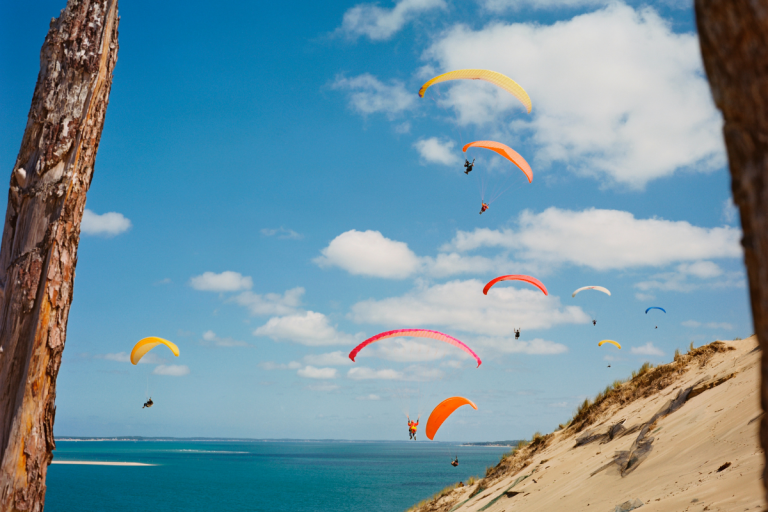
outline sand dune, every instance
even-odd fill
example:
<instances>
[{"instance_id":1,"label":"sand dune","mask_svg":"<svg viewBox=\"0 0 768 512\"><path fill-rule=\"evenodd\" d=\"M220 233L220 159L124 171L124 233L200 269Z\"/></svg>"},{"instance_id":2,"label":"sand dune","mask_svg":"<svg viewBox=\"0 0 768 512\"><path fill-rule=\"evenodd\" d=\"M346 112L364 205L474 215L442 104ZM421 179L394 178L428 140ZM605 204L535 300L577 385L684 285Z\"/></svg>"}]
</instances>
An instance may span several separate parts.
<instances>
[{"instance_id":1,"label":"sand dune","mask_svg":"<svg viewBox=\"0 0 768 512\"><path fill-rule=\"evenodd\" d=\"M761 411L759 401L759 367L761 354L754 336L744 340L715 343L681 356L672 363L654 368L618 387L576 416L568 427L538 439L504 460L483 479L470 486L460 487L419 505L416 509L422 512L600 511L631 510L642 506L642 512L723 511L762 510L764 490L760 479L763 466L763 455L757 436Z\"/></svg>"},{"instance_id":2,"label":"sand dune","mask_svg":"<svg viewBox=\"0 0 768 512\"><path fill-rule=\"evenodd\" d=\"M82 465L89 465L112 466L156 466L156 464L151 464L131 462L113 462L91 461L60 461L54 460L51 464L59 464Z\"/></svg>"}]
</instances>

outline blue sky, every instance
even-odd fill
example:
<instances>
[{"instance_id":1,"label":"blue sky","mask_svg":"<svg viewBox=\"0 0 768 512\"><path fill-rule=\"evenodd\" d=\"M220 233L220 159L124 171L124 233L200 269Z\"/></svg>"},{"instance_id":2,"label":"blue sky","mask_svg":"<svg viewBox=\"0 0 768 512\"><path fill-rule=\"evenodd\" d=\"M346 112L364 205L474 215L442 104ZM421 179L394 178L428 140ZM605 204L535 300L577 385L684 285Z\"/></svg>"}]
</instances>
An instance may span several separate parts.
<instances>
[{"instance_id":1,"label":"blue sky","mask_svg":"<svg viewBox=\"0 0 768 512\"><path fill-rule=\"evenodd\" d=\"M67 342L57 388L56 435L108 435L405 439L405 408L414 416L453 394L471 398L479 410L460 410L438 435L442 440L520 439L568 420L576 404L645 362L669 362L676 348L752 334L737 212L732 206L719 114L715 109L702 71L691 6L686 2L639 2L490 0L403 0L374 3L335 2L218 3L130 1L121 3L120 51L83 228ZM24 128L48 23L65 3L59 0L0 6L0 162L11 172ZM484 361L477 369L457 350L406 338L373 346L352 365L345 355L358 342L381 331L411 327L441 330L471 345ZM437 84L419 99L418 87L435 74L459 68L492 68L520 82L534 102L531 115L507 93L477 81ZM461 146L473 140L499 140L516 149L533 167L532 184L501 159L477 149L474 174L463 175ZM179 344L180 358L158 348L138 367L126 361L133 343L146 336L162 336ZM481 287L496 275L533 274L547 285L549 297L522 283L501 283L484 297ZM513 185L481 216L478 181ZM605 285L612 297L589 291L572 298L570 292L584 285ZM141 411L148 384L157 406ZM622 351L596 343L605 337L622 343ZM667 314L643 311L651 305L665 306Z\"/></svg>"}]
</instances>

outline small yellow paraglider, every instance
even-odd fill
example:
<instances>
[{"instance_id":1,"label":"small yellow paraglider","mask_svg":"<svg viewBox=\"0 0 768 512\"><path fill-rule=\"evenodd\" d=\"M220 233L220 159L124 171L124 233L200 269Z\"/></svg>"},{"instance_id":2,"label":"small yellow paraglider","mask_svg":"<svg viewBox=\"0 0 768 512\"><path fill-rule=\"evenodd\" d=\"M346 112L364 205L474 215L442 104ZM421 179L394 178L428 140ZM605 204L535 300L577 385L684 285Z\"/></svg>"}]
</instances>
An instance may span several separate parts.
<instances>
[{"instance_id":1,"label":"small yellow paraglider","mask_svg":"<svg viewBox=\"0 0 768 512\"><path fill-rule=\"evenodd\" d=\"M137 342L134 346L131 353L130 358L132 364L137 365L141 358L158 345L166 345L177 358L180 354L179 349L174 343L158 337L147 337Z\"/></svg>"},{"instance_id":2,"label":"small yellow paraglider","mask_svg":"<svg viewBox=\"0 0 768 512\"><path fill-rule=\"evenodd\" d=\"M603 340L598 343L598 345L599 347L607 343L611 344L615 346L619 349L621 349L621 345L617 342L612 340Z\"/></svg>"}]
</instances>

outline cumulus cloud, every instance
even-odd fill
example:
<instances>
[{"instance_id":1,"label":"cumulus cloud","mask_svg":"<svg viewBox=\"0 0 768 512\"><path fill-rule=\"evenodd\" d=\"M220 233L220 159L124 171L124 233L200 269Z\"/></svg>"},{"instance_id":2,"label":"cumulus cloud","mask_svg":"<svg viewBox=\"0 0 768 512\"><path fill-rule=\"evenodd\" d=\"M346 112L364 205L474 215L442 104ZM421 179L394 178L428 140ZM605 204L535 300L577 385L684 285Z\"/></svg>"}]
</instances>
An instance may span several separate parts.
<instances>
[{"instance_id":1,"label":"cumulus cloud","mask_svg":"<svg viewBox=\"0 0 768 512\"><path fill-rule=\"evenodd\" d=\"M121 214L116 212L110 212L99 215L85 208L83 215L81 226L81 232L87 235L99 235L107 237L112 237L122 233L130 229L133 226L130 220Z\"/></svg>"},{"instance_id":2,"label":"cumulus cloud","mask_svg":"<svg viewBox=\"0 0 768 512\"><path fill-rule=\"evenodd\" d=\"M307 389L314 391L318 391L327 392L335 390L339 388L339 386L335 384L328 382L322 382L306 386Z\"/></svg>"},{"instance_id":3,"label":"cumulus cloud","mask_svg":"<svg viewBox=\"0 0 768 512\"><path fill-rule=\"evenodd\" d=\"M202 334L202 337L205 343L214 345L222 347L226 347L247 346L248 344L242 341L235 340L229 337L225 337L223 338L216 335L214 331L209 330Z\"/></svg>"},{"instance_id":4,"label":"cumulus cloud","mask_svg":"<svg viewBox=\"0 0 768 512\"><path fill-rule=\"evenodd\" d=\"M681 323L683 326L691 328L697 328L701 326L701 323L697 321L693 320L689 320Z\"/></svg>"},{"instance_id":5,"label":"cumulus cloud","mask_svg":"<svg viewBox=\"0 0 768 512\"><path fill-rule=\"evenodd\" d=\"M464 353L452 346L436 340L422 339L415 341L411 339L399 338L381 340L361 351L358 357L364 358L369 357L381 358L389 361L410 363L431 361L438 360L450 355L461 357Z\"/></svg>"},{"instance_id":6,"label":"cumulus cloud","mask_svg":"<svg viewBox=\"0 0 768 512\"><path fill-rule=\"evenodd\" d=\"M306 378L319 379L331 379L337 377L337 369L333 368L319 368L309 365L303 368L298 370L297 374L302 377Z\"/></svg>"},{"instance_id":7,"label":"cumulus cloud","mask_svg":"<svg viewBox=\"0 0 768 512\"><path fill-rule=\"evenodd\" d=\"M304 235L300 234L293 230L282 227L274 229L265 228L260 230L263 236L273 236L277 235L277 238L282 239L287 239L298 240L303 239Z\"/></svg>"},{"instance_id":8,"label":"cumulus cloud","mask_svg":"<svg viewBox=\"0 0 768 512\"><path fill-rule=\"evenodd\" d=\"M698 262L685 269L703 274L715 272L715 263L699 261L710 258L737 258L743 256L740 242L741 230L728 226L707 228L694 226L685 221L670 221L657 218L637 219L627 211L590 209L574 211L550 207L539 214L525 209L519 216L517 229L494 230L486 228L478 228L471 232L458 231L451 243L444 246L442 250L468 251L484 247L496 247L514 250L522 259L550 264L571 264L603 270L648 266L661 266L677 262Z\"/></svg>"},{"instance_id":9,"label":"cumulus cloud","mask_svg":"<svg viewBox=\"0 0 768 512\"><path fill-rule=\"evenodd\" d=\"M356 397L356 400L371 401L377 401L381 399L379 395L373 394L368 394L370 395L360 396Z\"/></svg>"},{"instance_id":10,"label":"cumulus cloud","mask_svg":"<svg viewBox=\"0 0 768 512\"><path fill-rule=\"evenodd\" d=\"M373 3L359 4L351 8L344 13L342 23L339 31L351 38L355 39L361 36L365 36L374 41L388 40L408 23L427 11L446 8L445 0L399 0L392 9L383 8Z\"/></svg>"},{"instance_id":11,"label":"cumulus cloud","mask_svg":"<svg viewBox=\"0 0 768 512\"><path fill-rule=\"evenodd\" d=\"M118 362L130 363L130 354L126 352L121 352L117 353L99 354L94 356L95 358ZM158 356L153 352L149 352L140 359L139 364L159 364L165 362L165 359Z\"/></svg>"},{"instance_id":12,"label":"cumulus cloud","mask_svg":"<svg viewBox=\"0 0 768 512\"><path fill-rule=\"evenodd\" d=\"M270 293L262 295L254 293L250 291L246 291L232 298L233 301L249 310L252 315L285 315L298 312L301 305L301 299L306 290L302 287L296 287L285 292L284 294Z\"/></svg>"},{"instance_id":13,"label":"cumulus cloud","mask_svg":"<svg viewBox=\"0 0 768 512\"><path fill-rule=\"evenodd\" d=\"M291 315L270 318L268 322L253 332L254 336L265 336L277 341L287 341L309 346L317 346L341 344L353 345L358 338L339 331L329 323L328 318L321 313L307 311Z\"/></svg>"},{"instance_id":14,"label":"cumulus cloud","mask_svg":"<svg viewBox=\"0 0 768 512\"><path fill-rule=\"evenodd\" d=\"M516 326L523 329L540 329L562 324L590 322L590 318L577 306L561 306L559 298L544 295L538 290L514 287L497 287L485 297L482 292L484 283L477 280L456 281L429 286L423 285L404 295L380 300L370 299L356 303L351 309L350 318L356 322L382 325L439 326L448 329L489 336L509 336Z\"/></svg>"},{"instance_id":15,"label":"cumulus cloud","mask_svg":"<svg viewBox=\"0 0 768 512\"><path fill-rule=\"evenodd\" d=\"M296 370L302 367L301 363L294 361L292 361L286 364L267 361L269 362L262 362L258 363L258 366L263 369L268 371L277 370Z\"/></svg>"},{"instance_id":16,"label":"cumulus cloud","mask_svg":"<svg viewBox=\"0 0 768 512\"><path fill-rule=\"evenodd\" d=\"M635 287L644 291L655 290L689 292L703 288L715 289L745 287L744 274L740 272L730 272L726 273L715 263L708 261L701 261L690 264L680 264L674 271L655 274L648 280L636 283ZM721 276L723 279L712 280Z\"/></svg>"},{"instance_id":17,"label":"cumulus cloud","mask_svg":"<svg viewBox=\"0 0 768 512\"><path fill-rule=\"evenodd\" d=\"M417 95L407 89L403 83L397 80L392 80L387 84L372 75L366 73L355 77L349 78L341 76L337 77L331 85L333 89L348 91L349 95L349 105L352 110L364 116L381 112L391 118L411 108L415 105Z\"/></svg>"},{"instance_id":18,"label":"cumulus cloud","mask_svg":"<svg viewBox=\"0 0 768 512\"><path fill-rule=\"evenodd\" d=\"M540 170L555 162L563 162L566 169L583 176L592 176L608 186L613 184L641 190L649 181L674 174L678 170L706 172L725 166L725 154L721 131L722 120L713 103L702 65L696 32L675 33L669 23L648 7L636 9L619 2L612 2L605 8L552 24L496 22L475 30L461 23L442 33L425 52L424 57L440 71L465 68L493 69L520 81L533 99L533 114L508 121L510 112L522 113L522 106L509 94L490 84L462 81L445 88L442 105L456 109L460 123L482 125L484 130L513 140L528 139L536 148L535 159Z\"/></svg>"},{"instance_id":19,"label":"cumulus cloud","mask_svg":"<svg viewBox=\"0 0 768 512\"><path fill-rule=\"evenodd\" d=\"M478 345L493 348L495 351L505 353L518 353L532 355L554 355L568 352L568 347L562 344L538 338L529 341L517 340L513 338L480 338L476 340Z\"/></svg>"},{"instance_id":20,"label":"cumulus cloud","mask_svg":"<svg viewBox=\"0 0 768 512\"><path fill-rule=\"evenodd\" d=\"M153 369L153 374L157 375L161 375L177 377L188 375L190 371L189 367L185 365L159 365Z\"/></svg>"},{"instance_id":21,"label":"cumulus cloud","mask_svg":"<svg viewBox=\"0 0 768 512\"><path fill-rule=\"evenodd\" d=\"M460 158L454 151L455 142L448 140L442 140L432 136L431 138L418 140L413 146L419 153L423 161L429 163L435 163L450 166L457 166L460 162Z\"/></svg>"},{"instance_id":22,"label":"cumulus cloud","mask_svg":"<svg viewBox=\"0 0 768 512\"><path fill-rule=\"evenodd\" d=\"M336 237L326 248L321 250L322 255L312 260L321 267L337 266L355 275L366 275L387 278L405 278L417 272L421 264L419 258L408 248L407 244L386 238L378 231L364 231L350 230Z\"/></svg>"},{"instance_id":23,"label":"cumulus cloud","mask_svg":"<svg viewBox=\"0 0 768 512\"><path fill-rule=\"evenodd\" d=\"M347 354L341 351L335 351L330 353L318 354L309 354L304 356L303 360L306 364L321 366L344 366L354 364L349 358Z\"/></svg>"},{"instance_id":24,"label":"cumulus cloud","mask_svg":"<svg viewBox=\"0 0 768 512\"><path fill-rule=\"evenodd\" d=\"M200 291L229 292L252 288L252 278L233 271L225 271L218 274L211 272L205 272L201 275L190 278L190 286L195 289Z\"/></svg>"},{"instance_id":25,"label":"cumulus cloud","mask_svg":"<svg viewBox=\"0 0 768 512\"><path fill-rule=\"evenodd\" d=\"M722 217L726 223L733 223L738 219L739 211L734 202L732 197L730 197L723 203L722 212Z\"/></svg>"},{"instance_id":26,"label":"cumulus cloud","mask_svg":"<svg viewBox=\"0 0 768 512\"><path fill-rule=\"evenodd\" d=\"M513 11L525 8L530 8L542 10L569 8L591 7L608 5L613 0L481 0L481 4L483 8L494 13L501 13L507 11Z\"/></svg>"},{"instance_id":27,"label":"cumulus cloud","mask_svg":"<svg viewBox=\"0 0 768 512\"><path fill-rule=\"evenodd\" d=\"M354 380L401 380L405 377L402 372L392 369L384 369L376 370L368 367L356 366L348 371L347 377Z\"/></svg>"},{"instance_id":28,"label":"cumulus cloud","mask_svg":"<svg viewBox=\"0 0 768 512\"><path fill-rule=\"evenodd\" d=\"M697 328L703 326L707 328L714 329L724 329L729 330L733 329L733 325L729 323L725 322L708 322L703 324L700 322L693 320L689 320L681 323L681 325L691 328Z\"/></svg>"},{"instance_id":29,"label":"cumulus cloud","mask_svg":"<svg viewBox=\"0 0 768 512\"><path fill-rule=\"evenodd\" d=\"M650 356L663 356L664 352L657 347L654 346L652 342L649 342L644 345L639 347L631 347L630 351L632 354Z\"/></svg>"}]
</instances>

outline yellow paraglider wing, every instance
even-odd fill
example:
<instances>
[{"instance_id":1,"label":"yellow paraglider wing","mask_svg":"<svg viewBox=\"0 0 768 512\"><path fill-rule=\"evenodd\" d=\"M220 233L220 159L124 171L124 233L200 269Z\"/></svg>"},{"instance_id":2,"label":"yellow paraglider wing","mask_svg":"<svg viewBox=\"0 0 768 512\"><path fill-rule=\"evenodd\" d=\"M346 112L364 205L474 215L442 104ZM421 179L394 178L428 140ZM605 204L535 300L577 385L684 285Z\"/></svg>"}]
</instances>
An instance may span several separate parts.
<instances>
[{"instance_id":1,"label":"yellow paraglider wing","mask_svg":"<svg viewBox=\"0 0 768 512\"><path fill-rule=\"evenodd\" d=\"M505 90L517 98L524 106L529 114L532 109L532 102L526 91L517 82L502 74L494 71L479 69L463 69L449 72L433 78L424 84L420 89L418 95L423 98L425 91L432 85L449 80L464 79L483 80L494 84Z\"/></svg>"},{"instance_id":2,"label":"yellow paraglider wing","mask_svg":"<svg viewBox=\"0 0 768 512\"><path fill-rule=\"evenodd\" d=\"M165 345L172 351L175 356L179 357L179 348L173 343L164 339L156 337L147 337L136 343L132 350L130 358L132 364L136 365L144 355L154 348L159 345Z\"/></svg>"},{"instance_id":3,"label":"yellow paraglider wing","mask_svg":"<svg viewBox=\"0 0 768 512\"><path fill-rule=\"evenodd\" d=\"M451 397L446 399L435 407L428 419L426 427L426 435L432 441L436 433L446 419L458 408L464 405L470 405L473 409L477 410L477 406L471 401L465 398L456 396L458 397Z\"/></svg>"},{"instance_id":4,"label":"yellow paraglider wing","mask_svg":"<svg viewBox=\"0 0 768 512\"><path fill-rule=\"evenodd\" d=\"M612 340L603 340L598 343L598 346L602 346L602 345L607 343L611 344L615 346L619 349L621 349L621 345L617 342Z\"/></svg>"}]
</instances>

